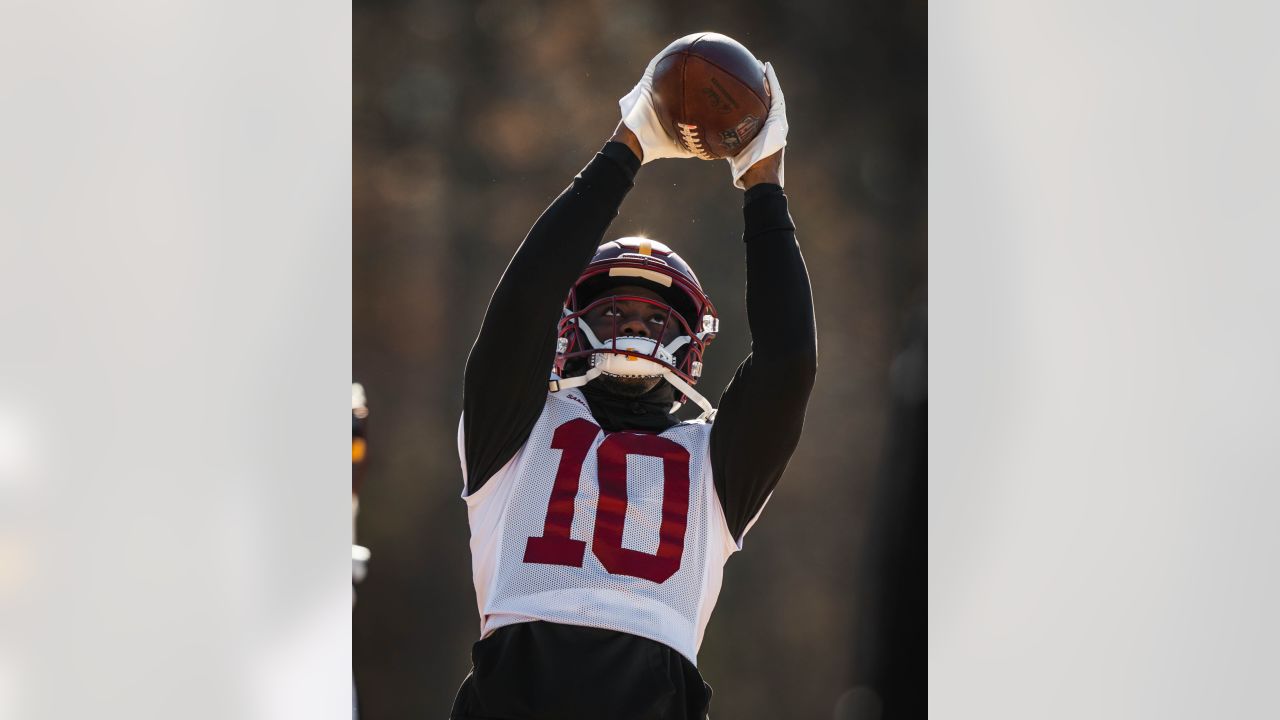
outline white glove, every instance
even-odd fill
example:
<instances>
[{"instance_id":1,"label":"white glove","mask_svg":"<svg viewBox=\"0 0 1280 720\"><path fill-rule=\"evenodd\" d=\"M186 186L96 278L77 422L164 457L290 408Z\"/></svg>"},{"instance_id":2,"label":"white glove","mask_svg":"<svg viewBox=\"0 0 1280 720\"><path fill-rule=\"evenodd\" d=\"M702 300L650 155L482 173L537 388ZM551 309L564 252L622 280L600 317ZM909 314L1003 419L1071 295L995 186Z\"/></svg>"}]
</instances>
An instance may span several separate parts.
<instances>
[{"instance_id":1,"label":"white glove","mask_svg":"<svg viewBox=\"0 0 1280 720\"><path fill-rule=\"evenodd\" d=\"M686 158L697 157L694 153L687 151L668 135L659 120L653 106L653 74L658 61L666 51L665 49L651 60L641 79L629 93L619 100L623 123L637 136L643 152L642 164L662 158Z\"/></svg>"},{"instance_id":2,"label":"white glove","mask_svg":"<svg viewBox=\"0 0 1280 720\"><path fill-rule=\"evenodd\" d=\"M764 66L767 80L771 91L771 103L768 116L758 135L735 156L727 159L731 166L735 186L741 189L745 189L741 179L748 169L757 162L783 149L787 144L786 139L789 127L786 115L786 108L784 96L776 75L770 63L765 62ZM778 173L779 186L783 184L784 176L784 168L780 162Z\"/></svg>"}]
</instances>

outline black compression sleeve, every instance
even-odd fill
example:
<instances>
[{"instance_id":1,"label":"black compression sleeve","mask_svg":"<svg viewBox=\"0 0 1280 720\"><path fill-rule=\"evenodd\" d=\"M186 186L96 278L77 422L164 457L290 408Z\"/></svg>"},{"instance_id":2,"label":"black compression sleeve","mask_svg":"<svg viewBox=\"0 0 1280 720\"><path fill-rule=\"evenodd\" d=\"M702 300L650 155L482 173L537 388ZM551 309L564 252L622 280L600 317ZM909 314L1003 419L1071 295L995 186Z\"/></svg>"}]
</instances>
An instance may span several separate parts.
<instances>
[{"instance_id":1,"label":"black compression sleeve","mask_svg":"<svg viewBox=\"0 0 1280 720\"><path fill-rule=\"evenodd\" d=\"M512 259L493 294L480 331L467 362L464 381L463 416L464 450L468 493L476 491L513 456L526 441L546 401L548 377L553 361L557 324L568 290L591 258L629 190L641 162L624 144L609 142L538 218Z\"/></svg>"},{"instance_id":2,"label":"black compression sleeve","mask_svg":"<svg viewBox=\"0 0 1280 720\"><path fill-rule=\"evenodd\" d=\"M744 198L744 239L747 263L747 311L752 340L752 350L721 397L711 435L710 453L715 485L734 539L739 540L778 482L799 439L807 403L816 372L816 334L810 283L781 186L763 183L748 190Z\"/></svg>"}]
</instances>

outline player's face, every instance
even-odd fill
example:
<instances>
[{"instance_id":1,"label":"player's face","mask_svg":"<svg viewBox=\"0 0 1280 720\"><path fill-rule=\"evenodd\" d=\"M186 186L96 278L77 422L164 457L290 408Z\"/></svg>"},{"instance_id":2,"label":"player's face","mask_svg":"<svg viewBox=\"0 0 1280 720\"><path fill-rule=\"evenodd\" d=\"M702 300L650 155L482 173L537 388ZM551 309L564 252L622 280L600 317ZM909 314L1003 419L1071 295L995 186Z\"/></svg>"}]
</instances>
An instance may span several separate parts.
<instances>
[{"instance_id":1,"label":"player's face","mask_svg":"<svg viewBox=\"0 0 1280 720\"><path fill-rule=\"evenodd\" d=\"M656 339L665 346L681 334L681 327L674 317L669 318L662 297L655 291L640 286L621 286L610 291L609 295L616 297L627 296L652 300L663 305L657 305L641 300L619 299L611 303L603 303L587 312L585 318L593 333L602 341L614 338L615 332L620 337L632 336Z\"/></svg>"}]
</instances>

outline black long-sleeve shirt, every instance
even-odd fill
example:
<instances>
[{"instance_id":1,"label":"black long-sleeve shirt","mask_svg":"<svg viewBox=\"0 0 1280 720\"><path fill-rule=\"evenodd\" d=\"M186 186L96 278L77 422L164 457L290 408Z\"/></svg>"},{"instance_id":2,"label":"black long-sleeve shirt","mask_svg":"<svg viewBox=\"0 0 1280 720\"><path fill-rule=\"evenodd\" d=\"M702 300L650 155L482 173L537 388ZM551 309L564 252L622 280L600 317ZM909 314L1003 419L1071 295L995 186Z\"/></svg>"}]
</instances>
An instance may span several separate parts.
<instances>
[{"instance_id":1,"label":"black long-sleeve shirt","mask_svg":"<svg viewBox=\"0 0 1280 720\"><path fill-rule=\"evenodd\" d=\"M568 290L590 260L631 187L640 162L625 145L611 142L593 159L536 222L508 266L495 291L467 363L464 385L464 445L468 492L475 492L517 453L527 439L545 404L548 374L554 358L556 327ZM715 485L735 539L740 537L777 483L797 443L816 367L816 337L809 281L781 187L763 183L749 189L744 196L744 239L747 263L747 311L752 337L752 350L721 397L711 433L710 452ZM632 424L650 429L659 399L645 404L646 413L630 418L603 403L596 392L587 395L620 430ZM669 416L656 421L674 425L675 419Z\"/></svg>"},{"instance_id":2,"label":"black long-sleeve shirt","mask_svg":"<svg viewBox=\"0 0 1280 720\"><path fill-rule=\"evenodd\" d=\"M640 162L624 144L609 142L537 220L509 264L494 293L465 370L463 432L467 490L473 494L517 453L527 440L546 403L548 375L554 358L556 328L567 292L592 257L634 181ZM753 347L721 397L711 431L710 456L714 483L733 538L740 540L778 482L797 443L816 368L816 335L809 281L781 186L761 183L744 195L744 238L747 266L747 309ZM674 650L644 638L594 629L535 622L503 627L475 646L475 669L460 692L454 718L509 713L532 717L532 709L558 707L549 717L590 717L617 701L618 665L586 659L584 667L611 674L613 681L585 682L544 663L503 671L502 657L564 651L583 663L582 654L626 660L637 672L620 672L652 682L654 666L665 667L659 687L639 688L640 697L657 696L673 718L700 717L710 693L691 664ZM662 429L678 422L668 411L673 393L665 382L640 400L613 398L587 384L583 389L595 417L607 430Z\"/></svg>"}]
</instances>

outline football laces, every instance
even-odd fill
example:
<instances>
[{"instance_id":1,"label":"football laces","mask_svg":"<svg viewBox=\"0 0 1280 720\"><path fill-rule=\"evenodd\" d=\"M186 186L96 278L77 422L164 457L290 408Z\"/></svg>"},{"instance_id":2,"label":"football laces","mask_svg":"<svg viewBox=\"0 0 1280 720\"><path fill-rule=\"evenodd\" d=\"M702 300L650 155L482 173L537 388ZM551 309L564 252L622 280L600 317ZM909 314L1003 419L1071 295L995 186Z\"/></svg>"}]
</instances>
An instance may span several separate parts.
<instances>
[{"instance_id":1,"label":"football laces","mask_svg":"<svg viewBox=\"0 0 1280 720\"><path fill-rule=\"evenodd\" d=\"M692 152L701 159L710 160L715 159L703 145L698 130L698 126L693 124L677 123L684 144L688 150Z\"/></svg>"}]
</instances>

